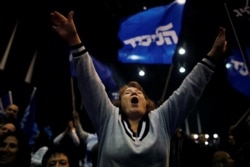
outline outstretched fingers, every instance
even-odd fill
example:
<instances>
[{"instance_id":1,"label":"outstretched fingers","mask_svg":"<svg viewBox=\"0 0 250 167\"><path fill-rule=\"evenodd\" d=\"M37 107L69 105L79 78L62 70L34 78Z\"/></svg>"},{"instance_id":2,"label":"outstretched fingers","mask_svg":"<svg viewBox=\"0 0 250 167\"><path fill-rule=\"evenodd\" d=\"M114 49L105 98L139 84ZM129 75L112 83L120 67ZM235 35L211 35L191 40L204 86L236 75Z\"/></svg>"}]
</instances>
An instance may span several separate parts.
<instances>
[{"instance_id":1,"label":"outstretched fingers","mask_svg":"<svg viewBox=\"0 0 250 167\"><path fill-rule=\"evenodd\" d=\"M223 52L225 52L227 47L226 34L226 29L224 27L220 27L219 30L218 39L219 37L219 39L222 43L222 48Z\"/></svg>"},{"instance_id":2,"label":"outstretched fingers","mask_svg":"<svg viewBox=\"0 0 250 167\"><path fill-rule=\"evenodd\" d=\"M73 19L74 11L70 11L68 14L68 20L69 22L73 22Z\"/></svg>"},{"instance_id":3,"label":"outstretched fingers","mask_svg":"<svg viewBox=\"0 0 250 167\"><path fill-rule=\"evenodd\" d=\"M226 34L225 36L226 29L222 27L221 28L220 26L219 31L218 37L222 39L220 40L225 40L225 38Z\"/></svg>"},{"instance_id":4,"label":"outstretched fingers","mask_svg":"<svg viewBox=\"0 0 250 167\"><path fill-rule=\"evenodd\" d=\"M56 11L50 13L51 19L52 23L53 21L54 26L59 26L65 24L68 20L68 18L67 18L63 15L60 13Z\"/></svg>"}]
</instances>

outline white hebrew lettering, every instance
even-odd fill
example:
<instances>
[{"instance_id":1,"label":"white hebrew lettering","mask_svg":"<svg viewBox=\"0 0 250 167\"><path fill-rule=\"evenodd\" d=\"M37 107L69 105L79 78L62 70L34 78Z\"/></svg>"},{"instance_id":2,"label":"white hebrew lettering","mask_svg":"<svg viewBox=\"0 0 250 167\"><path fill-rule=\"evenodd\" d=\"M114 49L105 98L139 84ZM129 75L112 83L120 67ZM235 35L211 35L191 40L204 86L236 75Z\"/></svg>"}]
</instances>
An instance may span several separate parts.
<instances>
[{"instance_id":1,"label":"white hebrew lettering","mask_svg":"<svg viewBox=\"0 0 250 167\"><path fill-rule=\"evenodd\" d=\"M242 76L246 76L249 75L249 72L246 66L243 62L232 59L231 62L232 63L235 70L239 72Z\"/></svg>"},{"instance_id":2,"label":"white hebrew lettering","mask_svg":"<svg viewBox=\"0 0 250 167\"><path fill-rule=\"evenodd\" d=\"M178 38L175 32L176 31L167 31L162 33L164 34L162 35L167 36L171 36L169 37L166 37L165 39L166 43L170 45L171 44L173 43L170 41L170 37L173 37L172 38L172 39L175 45L176 43L177 45L178 39Z\"/></svg>"},{"instance_id":3,"label":"white hebrew lettering","mask_svg":"<svg viewBox=\"0 0 250 167\"><path fill-rule=\"evenodd\" d=\"M127 39L123 41L125 45L130 45L134 48L137 46L148 46L153 42L155 42L157 46L160 46L165 44L170 45L174 43L175 44L177 44L178 40L178 37L175 31L169 29L173 28L173 27L172 23L170 23L164 26L160 26L156 28L156 34L149 35L145 35L139 36L133 38Z\"/></svg>"},{"instance_id":4,"label":"white hebrew lettering","mask_svg":"<svg viewBox=\"0 0 250 167\"><path fill-rule=\"evenodd\" d=\"M242 8L237 9L233 9L233 13L234 12L237 14L234 16L239 17L243 16L244 13L249 14L250 14L250 6L248 6L249 4L248 5L248 0L246 0L246 6Z\"/></svg>"},{"instance_id":5,"label":"white hebrew lettering","mask_svg":"<svg viewBox=\"0 0 250 167\"><path fill-rule=\"evenodd\" d=\"M236 13L235 16L238 17L243 16L243 14L237 9L235 9L232 11Z\"/></svg>"},{"instance_id":6,"label":"white hebrew lettering","mask_svg":"<svg viewBox=\"0 0 250 167\"><path fill-rule=\"evenodd\" d=\"M127 45L131 44L130 45L134 48L136 47L136 41L137 37L133 38L125 40L124 39L124 44Z\"/></svg>"},{"instance_id":7,"label":"white hebrew lettering","mask_svg":"<svg viewBox=\"0 0 250 167\"><path fill-rule=\"evenodd\" d=\"M139 43L140 46L149 46L151 44L152 40L150 35L144 35L140 37L142 38L141 39Z\"/></svg>"}]
</instances>

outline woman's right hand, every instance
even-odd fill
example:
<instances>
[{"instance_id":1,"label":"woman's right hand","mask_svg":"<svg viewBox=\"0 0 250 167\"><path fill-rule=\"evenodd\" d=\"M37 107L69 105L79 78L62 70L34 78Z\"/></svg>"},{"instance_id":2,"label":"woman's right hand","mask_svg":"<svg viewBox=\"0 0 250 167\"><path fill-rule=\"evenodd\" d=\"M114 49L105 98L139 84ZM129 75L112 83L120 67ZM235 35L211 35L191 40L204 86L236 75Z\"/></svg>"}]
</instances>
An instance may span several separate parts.
<instances>
[{"instance_id":1,"label":"woman's right hand","mask_svg":"<svg viewBox=\"0 0 250 167\"><path fill-rule=\"evenodd\" d=\"M81 41L77 32L77 30L73 19L74 11L71 11L69 12L67 17L66 17L57 11L54 11L50 13L51 19L53 25L52 28L66 41L69 45L70 46L76 45L81 43Z\"/></svg>"}]
</instances>

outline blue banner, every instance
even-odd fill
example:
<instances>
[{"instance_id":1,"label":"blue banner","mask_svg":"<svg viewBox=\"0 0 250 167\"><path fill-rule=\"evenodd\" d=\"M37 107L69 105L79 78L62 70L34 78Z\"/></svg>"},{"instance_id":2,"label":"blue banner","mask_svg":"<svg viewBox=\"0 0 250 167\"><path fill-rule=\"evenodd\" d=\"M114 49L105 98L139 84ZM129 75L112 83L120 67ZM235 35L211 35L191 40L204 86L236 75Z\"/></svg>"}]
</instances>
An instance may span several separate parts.
<instances>
[{"instance_id":1,"label":"blue banner","mask_svg":"<svg viewBox=\"0 0 250 167\"><path fill-rule=\"evenodd\" d=\"M245 63L242 55L239 49L235 49L232 51L232 55L227 59L227 63L231 64L229 68L227 68L227 73L228 79L233 88L235 89L242 94L243 94L246 96L250 97L250 75L248 67L247 69L246 61ZM246 53L247 55L249 61L250 59L250 48L248 48L246 49Z\"/></svg>"},{"instance_id":2,"label":"blue banner","mask_svg":"<svg viewBox=\"0 0 250 167\"><path fill-rule=\"evenodd\" d=\"M20 128L25 135L29 138L29 144L33 144L34 137L38 132L38 128L35 120L36 104L36 89L35 87L31 95L30 101L26 108L22 118L20 122Z\"/></svg>"},{"instance_id":3,"label":"blue banner","mask_svg":"<svg viewBox=\"0 0 250 167\"><path fill-rule=\"evenodd\" d=\"M123 63L131 63L154 64L172 64L172 58L175 52L176 47L178 42L178 37L181 30L182 19L184 4L179 4L175 1L164 6L155 7L139 13L125 19L120 25L120 29L118 33L119 38L123 45L123 46L118 52L118 60Z\"/></svg>"},{"instance_id":4,"label":"blue banner","mask_svg":"<svg viewBox=\"0 0 250 167\"><path fill-rule=\"evenodd\" d=\"M113 78L111 69L107 66L102 63L98 60L92 56L91 56L95 69L99 76L106 88L111 90L115 90L117 89L117 85L114 79ZM76 77L76 73L74 67L74 65L72 59L72 54L70 54L69 59L70 65L70 69L71 75L72 77Z\"/></svg>"},{"instance_id":5,"label":"blue banner","mask_svg":"<svg viewBox=\"0 0 250 167\"><path fill-rule=\"evenodd\" d=\"M250 65L250 26L249 22L250 18L250 4L245 0L239 0L235 1L231 0L225 3L225 6L228 12L228 16L231 21L231 25L233 28L234 34L233 34L237 42L238 43L231 43L233 49L231 50L232 54L228 59L227 62L231 64L229 69L228 67L227 70L228 79L233 88L234 88L238 91L246 96L250 97L250 75L249 71ZM238 49L240 45L241 49Z\"/></svg>"},{"instance_id":6,"label":"blue banner","mask_svg":"<svg viewBox=\"0 0 250 167\"><path fill-rule=\"evenodd\" d=\"M106 88L111 90L115 90L117 89L117 85L114 79L113 78L111 69L107 66L103 64L95 58L92 56L93 63L96 70L98 74Z\"/></svg>"}]
</instances>

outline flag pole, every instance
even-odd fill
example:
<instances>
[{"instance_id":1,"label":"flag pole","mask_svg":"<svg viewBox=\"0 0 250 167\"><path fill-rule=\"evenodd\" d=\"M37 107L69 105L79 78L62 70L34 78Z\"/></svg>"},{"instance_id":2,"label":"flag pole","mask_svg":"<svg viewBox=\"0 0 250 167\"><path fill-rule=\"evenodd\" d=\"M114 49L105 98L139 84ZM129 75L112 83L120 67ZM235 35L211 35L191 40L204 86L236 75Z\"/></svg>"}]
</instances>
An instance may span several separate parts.
<instances>
[{"instance_id":1,"label":"flag pole","mask_svg":"<svg viewBox=\"0 0 250 167\"><path fill-rule=\"evenodd\" d=\"M0 64L0 70L4 70L8 56L9 55L10 49L12 45L15 34L17 29L18 23L18 21L15 26L9 41L3 56L1 61Z\"/></svg>"},{"instance_id":2,"label":"flag pole","mask_svg":"<svg viewBox=\"0 0 250 167\"><path fill-rule=\"evenodd\" d=\"M185 130L187 135L190 136L190 130L188 120L188 118L186 118L185 121Z\"/></svg>"},{"instance_id":3,"label":"flag pole","mask_svg":"<svg viewBox=\"0 0 250 167\"><path fill-rule=\"evenodd\" d=\"M10 104L13 104L12 91L10 90L9 89L8 94L10 102Z\"/></svg>"},{"instance_id":4,"label":"flag pole","mask_svg":"<svg viewBox=\"0 0 250 167\"><path fill-rule=\"evenodd\" d=\"M74 83L72 75L70 79L71 79L71 90L72 98L72 102L73 112L76 111L75 103L75 99L74 88Z\"/></svg>"},{"instance_id":5,"label":"flag pole","mask_svg":"<svg viewBox=\"0 0 250 167\"><path fill-rule=\"evenodd\" d=\"M35 87L33 87L33 90L30 98L30 102L32 100L36 92L37 88Z\"/></svg>"},{"instance_id":6,"label":"flag pole","mask_svg":"<svg viewBox=\"0 0 250 167\"><path fill-rule=\"evenodd\" d=\"M235 129L239 124L247 115L250 111L250 107L240 118L233 126L233 129Z\"/></svg>"},{"instance_id":7,"label":"flag pole","mask_svg":"<svg viewBox=\"0 0 250 167\"><path fill-rule=\"evenodd\" d=\"M25 82L27 83L31 83L31 81L34 69L35 61L36 61L37 51L34 53L34 55L32 59L29 67L25 78Z\"/></svg>"},{"instance_id":8,"label":"flag pole","mask_svg":"<svg viewBox=\"0 0 250 167\"><path fill-rule=\"evenodd\" d=\"M169 85L169 81L173 70L173 64L171 64L168 74L167 78L166 79L165 86L164 87L162 96L160 102L163 102L165 98L166 93L168 85Z\"/></svg>"},{"instance_id":9,"label":"flag pole","mask_svg":"<svg viewBox=\"0 0 250 167\"><path fill-rule=\"evenodd\" d=\"M198 112L196 113L197 123L198 129L198 133L202 133L202 130L200 116Z\"/></svg>"}]
</instances>

